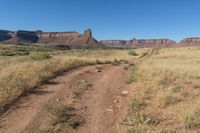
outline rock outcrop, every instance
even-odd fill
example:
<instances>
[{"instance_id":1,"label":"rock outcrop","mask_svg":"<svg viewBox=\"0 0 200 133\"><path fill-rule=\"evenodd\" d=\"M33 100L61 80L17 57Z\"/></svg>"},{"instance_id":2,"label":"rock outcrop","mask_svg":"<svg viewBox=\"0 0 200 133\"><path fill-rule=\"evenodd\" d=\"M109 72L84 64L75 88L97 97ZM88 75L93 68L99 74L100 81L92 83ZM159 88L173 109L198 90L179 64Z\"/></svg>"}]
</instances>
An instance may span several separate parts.
<instances>
[{"instance_id":1,"label":"rock outcrop","mask_svg":"<svg viewBox=\"0 0 200 133\"><path fill-rule=\"evenodd\" d=\"M127 48L131 47L129 41L123 40L102 40L98 42L100 42L100 43L108 47L113 48Z\"/></svg>"},{"instance_id":2,"label":"rock outcrop","mask_svg":"<svg viewBox=\"0 0 200 133\"><path fill-rule=\"evenodd\" d=\"M79 32L41 32L37 34L39 38L38 42L41 43L49 44L50 43L61 44L76 45L85 44L92 45L96 45L98 43L92 36L92 31L89 29L87 30L82 34L77 33Z\"/></svg>"},{"instance_id":3,"label":"rock outcrop","mask_svg":"<svg viewBox=\"0 0 200 133\"><path fill-rule=\"evenodd\" d=\"M168 39L135 39L135 38L131 40L103 40L98 42L92 35L92 30L88 29L82 34L81 34L77 32L44 32L37 30L39 31L24 31L22 30L16 31L0 30L0 43L24 44L36 44L52 46L60 46L70 48L88 48L92 47L93 48L97 47L108 48L146 48L151 47L149 48L157 47L155 48L164 47L185 46L187 46L200 45L200 37L192 38L187 38L183 39L180 43L176 43L175 41Z\"/></svg>"},{"instance_id":4,"label":"rock outcrop","mask_svg":"<svg viewBox=\"0 0 200 133\"><path fill-rule=\"evenodd\" d=\"M109 47L117 47L121 48L119 47L126 48L136 48L151 47L168 47L173 46L177 43L175 41L168 39L142 39L136 40L138 39L134 39L130 40L103 40L99 42Z\"/></svg>"},{"instance_id":5,"label":"rock outcrop","mask_svg":"<svg viewBox=\"0 0 200 133\"><path fill-rule=\"evenodd\" d=\"M11 32L4 30L0 30L0 42L5 41L11 39L11 35L9 33Z\"/></svg>"},{"instance_id":6,"label":"rock outcrop","mask_svg":"<svg viewBox=\"0 0 200 133\"><path fill-rule=\"evenodd\" d=\"M180 43L180 45L185 46L196 45L200 45L200 37L195 37L193 38L187 38L183 39Z\"/></svg>"},{"instance_id":7,"label":"rock outcrop","mask_svg":"<svg viewBox=\"0 0 200 133\"><path fill-rule=\"evenodd\" d=\"M136 40L136 45L140 47L169 47L173 46L177 44L175 41L168 39L147 39L145 40Z\"/></svg>"},{"instance_id":8,"label":"rock outcrop","mask_svg":"<svg viewBox=\"0 0 200 133\"><path fill-rule=\"evenodd\" d=\"M38 40L39 39L37 35L37 32L29 31L24 31L20 30L16 32L9 32L9 34L11 37L10 39L5 42L9 43L7 42L12 43L36 43Z\"/></svg>"},{"instance_id":9,"label":"rock outcrop","mask_svg":"<svg viewBox=\"0 0 200 133\"><path fill-rule=\"evenodd\" d=\"M49 44L53 44L72 45L95 45L98 43L92 36L92 31L89 29L82 34L77 33L79 32L51 32L33 31L24 31L20 30L15 32L9 31L0 30L0 42L11 43L15 43L13 44L20 43L34 43Z\"/></svg>"}]
</instances>

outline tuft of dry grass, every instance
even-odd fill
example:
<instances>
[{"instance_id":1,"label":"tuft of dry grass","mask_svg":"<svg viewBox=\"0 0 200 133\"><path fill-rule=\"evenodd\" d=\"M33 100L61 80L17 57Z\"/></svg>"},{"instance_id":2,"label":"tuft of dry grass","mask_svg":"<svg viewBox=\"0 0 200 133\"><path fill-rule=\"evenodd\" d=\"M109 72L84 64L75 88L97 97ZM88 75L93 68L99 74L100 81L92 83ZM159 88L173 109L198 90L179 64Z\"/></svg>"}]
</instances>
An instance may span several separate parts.
<instances>
[{"instance_id":1,"label":"tuft of dry grass","mask_svg":"<svg viewBox=\"0 0 200 133\"><path fill-rule=\"evenodd\" d=\"M181 98L172 94L164 94L160 97L159 101L161 102L161 105L166 106L172 104L174 104L181 101Z\"/></svg>"},{"instance_id":2,"label":"tuft of dry grass","mask_svg":"<svg viewBox=\"0 0 200 133\"><path fill-rule=\"evenodd\" d=\"M200 127L200 110L199 106L187 112L184 112L182 115L182 119L183 123L186 128L191 128L189 129L193 128L197 128Z\"/></svg>"},{"instance_id":3,"label":"tuft of dry grass","mask_svg":"<svg viewBox=\"0 0 200 133\"><path fill-rule=\"evenodd\" d=\"M128 84L130 84L137 81L138 80L138 76L139 76L136 71L138 70L138 66L134 64L130 64L130 74L129 72L128 78L126 82Z\"/></svg>"},{"instance_id":4,"label":"tuft of dry grass","mask_svg":"<svg viewBox=\"0 0 200 133\"><path fill-rule=\"evenodd\" d=\"M52 115L53 115L54 119L52 121L52 125L55 125L53 126L60 124L66 123L67 124L73 128L77 128L81 124L83 120L82 121L81 117L77 116L75 113L75 108L73 106L69 105L59 105L47 103L44 106L45 110Z\"/></svg>"}]
</instances>

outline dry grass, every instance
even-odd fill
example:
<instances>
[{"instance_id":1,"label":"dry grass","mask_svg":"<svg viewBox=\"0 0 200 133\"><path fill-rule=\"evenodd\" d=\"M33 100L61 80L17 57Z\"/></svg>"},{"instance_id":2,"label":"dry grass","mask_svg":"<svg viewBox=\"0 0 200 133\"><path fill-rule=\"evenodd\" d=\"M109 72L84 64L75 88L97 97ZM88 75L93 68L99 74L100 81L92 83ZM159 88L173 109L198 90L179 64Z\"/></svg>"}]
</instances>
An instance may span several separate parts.
<instances>
[{"instance_id":1,"label":"dry grass","mask_svg":"<svg viewBox=\"0 0 200 133\"><path fill-rule=\"evenodd\" d=\"M189 112L184 112L182 115L183 123L186 128L199 128L200 126L200 110L199 106L195 107L194 109L190 110L187 111Z\"/></svg>"},{"instance_id":2,"label":"dry grass","mask_svg":"<svg viewBox=\"0 0 200 133\"><path fill-rule=\"evenodd\" d=\"M46 82L55 76L60 72L68 70L77 67L86 65L99 64L109 63L118 61L127 60L138 57L128 55L128 50L70 50L64 51L40 48L36 47L19 46L5 45L1 45L0 49L0 53L5 53L0 55L0 107L2 107L13 101L15 99L34 88L35 87L40 85ZM138 50L139 56L145 50ZM22 51L26 54L22 54L18 51ZM8 54L4 54L7 52Z\"/></svg>"},{"instance_id":3,"label":"dry grass","mask_svg":"<svg viewBox=\"0 0 200 133\"><path fill-rule=\"evenodd\" d=\"M151 57L143 61L137 65L138 67L136 73L137 77L137 81L134 85L135 94L134 98L138 101L143 101L144 103L136 113L142 113L147 114L155 116L155 114L160 123L147 125L140 124L139 126L135 123L131 130L138 132L176 132L200 132L200 130L196 127L199 127L200 120L200 116L197 108L199 104L200 97L200 47L187 47L185 48L168 48L159 50L158 52ZM186 109L188 113L184 114Z\"/></svg>"},{"instance_id":4,"label":"dry grass","mask_svg":"<svg viewBox=\"0 0 200 133\"><path fill-rule=\"evenodd\" d=\"M73 128L77 128L82 122L83 121L81 117L77 116L75 112L75 108L73 106L69 105L59 105L47 103L44 106L44 107L48 113L50 113L54 117L51 123L55 126L55 125L62 124L67 124L71 127Z\"/></svg>"}]
</instances>

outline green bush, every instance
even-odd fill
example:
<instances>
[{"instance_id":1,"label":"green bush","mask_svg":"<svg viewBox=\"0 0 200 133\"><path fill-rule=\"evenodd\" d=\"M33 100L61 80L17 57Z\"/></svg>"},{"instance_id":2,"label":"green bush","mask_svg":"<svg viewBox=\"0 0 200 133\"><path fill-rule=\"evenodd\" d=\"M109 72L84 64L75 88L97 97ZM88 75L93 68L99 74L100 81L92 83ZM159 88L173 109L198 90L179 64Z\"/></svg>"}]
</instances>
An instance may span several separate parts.
<instances>
[{"instance_id":1,"label":"green bush","mask_svg":"<svg viewBox=\"0 0 200 133\"><path fill-rule=\"evenodd\" d=\"M52 57L49 53L45 52L34 52L30 54L30 57L34 60L44 60L52 58Z\"/></svg>"},{"instance_id":2,"label":"green bush","mask_svg":"<svg viewBox=\"0 0 200 133\"><path fill-rule=\"evenodd\" d=\"M28 51L14 50L4 50L0 51L0 56L21 56L28 55L31 53Z\"/></svg>"},{"instance_id":3,"label":"green bush","mask_svg":"<svg viewBox=\"0 0 200 133\"><path fill-rule=\"evenodd\" d=\"M131 50L128 52L128 55L135 56L137 56L137 53L135 51Z\"/></svg>"},{"instance_id":4,"label":"green bush","mask_svg":"<svg viewBox=\"0 0 200 133\"><path fill-rule=\"evenodd\" d=\"M103 64L103 62L98 59L96 59L96 64Z\"/></svg>"}]
</instances>

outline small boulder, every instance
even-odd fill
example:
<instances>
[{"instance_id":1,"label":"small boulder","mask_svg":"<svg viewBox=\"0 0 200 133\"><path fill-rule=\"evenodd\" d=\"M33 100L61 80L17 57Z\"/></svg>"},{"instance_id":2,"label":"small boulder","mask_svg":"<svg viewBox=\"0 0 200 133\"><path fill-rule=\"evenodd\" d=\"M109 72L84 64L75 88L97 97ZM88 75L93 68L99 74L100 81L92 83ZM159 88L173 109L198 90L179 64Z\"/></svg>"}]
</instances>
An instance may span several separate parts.
<instances>
[{"instance_id":1,"label":"small boulder","mask_svg":"<svg viewBox=\"0 0 200 133\"><path fill-rule=\"evenodd\" d=\"M61 101L61 99L57 98L56 100L57 102Z\"/></svg>"},{"instance_id":2,"label":"small boulder","mask_svg":"<svg viewBox=\"0 0 200 133\"><path fill-rule=\"evenodd\" d=\"M127 91L122 91L121 95L122 93L122 96L126 96L130 93Z\"/></svg>"},{"instance_id":3,"label":"small boulder","mask_svg":"<svg viewBox=\"0 0 200 133\"><path fill-rule=\"evenodd\" d=\"M96 70L94 71L98 73L102 71L100 69L96 69L98 70Z\"/></svg>"}]
</instances>

